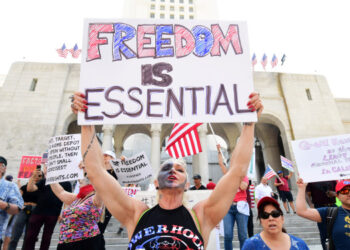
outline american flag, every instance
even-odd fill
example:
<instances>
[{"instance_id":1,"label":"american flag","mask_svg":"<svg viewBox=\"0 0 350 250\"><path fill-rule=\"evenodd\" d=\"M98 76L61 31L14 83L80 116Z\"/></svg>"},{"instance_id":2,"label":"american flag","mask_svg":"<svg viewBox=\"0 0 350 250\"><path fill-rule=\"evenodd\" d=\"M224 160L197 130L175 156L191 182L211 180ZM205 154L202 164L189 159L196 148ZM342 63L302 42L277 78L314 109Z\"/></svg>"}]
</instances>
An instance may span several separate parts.
<instances>
[{"instance_id":1,"label":"american flag","mask_svg":"<svg viewBox=\"0 0 350 250\"><path fill-rule=\"evenodd\" d=\"M73 48L69 50L72 55L73 58L78 58L81 52L81 49L78 49L78 47L76 43L74 47L75 48Z\"/></svg>"},{"instance_id":2,"label":"american flag","mask_svg":"<svg viewBox=\"0 0 350 250\"><path fill-rule=\"evenodd\" d=\"M46 153L43 153L41 160L41 164L46 164L48 161L48 152L44 152Z\"/></svg>"},{"instance_id":3,"label":"american flag","mask_svg":"<svg viewBox=\"0 0 350 250\"><path fill-rule=\"evenodd\" d=\"M68 49L67 49L65 44L63 44L61 48L56 50L59 56L62 57L66 58L68 53Z\"/></svg>"},{"instance_id":4,"label":"american flag","mask_svg":"<svg viewBox=\"0 0 350 250\"><path fill-rule=\"evenodd\" d=\"M282 156L280 156L281 160L281 163L282 167L283 167L292 172L294 172L293 163L288 159Z\"/></svg>"},{"instance_id":5,"label":"american flag","mask_svg":"<svg viewBox=\"0 0 350 250\"><path fill-rule=\"evenodd\" d=\"M268 165L266 168L266 170L263 177L264 177L268 180L272 178L273 176L277 176L274 170Z\"/></svg>"},{"instance_id":6,"label":"american flag","mask_svg":"<svg viewBox=\"0 0 350 250\"><path fill-rule=\"evenodd\" d=\"M275 54L274 54L272 58L271 63L272 68L275 68L273 67L277 66L278 62L278 60Z\"/></svg>"},{"instance_id":7,"label":"american flag","mask_svg":"<svg viewBox=\"0 0 350 250\"><path fill-rule=\"evenodd\" d=\"M264 54L262 58L261 63L265 71L265 68L267 64L267 57L265 53Z\"/></svg>"},{"instance_id":8,"label":"american flag","mask_svg":"<svg viewBox=\"0 0 350 250\"><path fill-rule=\"evenodd\" d=\"M170 156L174 158L178 158L196 154L202 152L200 141L198 134L197 127L203 123L176 123L173 128L167 143L166 150Z\"/></svg>"},{"instance_id":9,"label":"american flag","mask_svg":"<svg viewBox=\"0 0 350 250\"><path fill-rule=\"evenodd\" d=\"M254 67L257 63L256 54L254 53L252 57L252 63L253 69Z\"/></svg>"}]
</instances>

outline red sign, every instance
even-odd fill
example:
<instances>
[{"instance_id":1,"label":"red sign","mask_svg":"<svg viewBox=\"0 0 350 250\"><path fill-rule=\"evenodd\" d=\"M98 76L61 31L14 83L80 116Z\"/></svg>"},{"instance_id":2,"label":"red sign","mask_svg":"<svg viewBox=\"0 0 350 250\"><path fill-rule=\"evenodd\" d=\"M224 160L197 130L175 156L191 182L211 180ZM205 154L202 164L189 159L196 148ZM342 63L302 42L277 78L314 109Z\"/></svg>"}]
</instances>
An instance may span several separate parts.
<instances>
[{"instance_id":1,"label":"red sign","mask_svg":"<svg viewBox=\"0 0 350 250\"><path fill-rule=\"evenodd\" d=\"M41 164L41 156L22 156L22 158L18 175L18 178L30 178L30 177L35 169L36 169L36 166Z\"/></svg>"}]
</instances>

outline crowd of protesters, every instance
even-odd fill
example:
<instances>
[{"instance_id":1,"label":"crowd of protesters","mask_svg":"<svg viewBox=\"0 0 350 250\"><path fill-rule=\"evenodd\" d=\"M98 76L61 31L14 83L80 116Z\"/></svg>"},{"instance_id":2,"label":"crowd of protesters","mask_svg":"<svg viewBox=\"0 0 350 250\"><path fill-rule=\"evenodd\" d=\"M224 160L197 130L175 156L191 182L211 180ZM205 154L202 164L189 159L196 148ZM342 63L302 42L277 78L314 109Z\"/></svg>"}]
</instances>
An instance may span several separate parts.
<instances>
[{"instance_id":1,"label":"crowd of protesters","mask_svg":"<svg viewBox=\"0 0 350 250\"><path fill-rule=\"evenodd\" d=\"M254 140L254 122L243 126L241 136L231 157L229 167L224 160L218 144L218 161L223 177L215 184L211 178L205 187L199 174L192 176L194 185L190 188L186 164L183 160L171 159L161 165L155 184L159 197L159 202L153 209L124 193L110 164L110 160L117 159L113 151L102 152L92 126L82 126L82 153L86 156L80 166L84 172L84 179L79 181L77 193L72 192L71 182L56 183L45 186L46 167L39 165L25 185L14 184L11 177L5 178L7 163L6 157L0 156L0 249L17 249L19 240L23 234L22 250L34 250L42 226L43 230L40 246L41 250L49 249L54 229L58 221L60 227L57 249L94 250L105 249L104 233L112 215L124 225L130 241L128 249L169 248L174 242L168 241L172 237L179 237L179 242L183 244L177 249L182 249L186 245L194 249L203 249L207 248L210 231L223 219L225 250L233 248L233 229L236 222L240 249L309 249L304 240L287 233L284 227L284 215L277 197L270 186L277 189L286 213L290 213L291 209L300 216L318 223L322 248L327 249L346 249L350 244L350 181L346 180L306 185L301 178L297 180L298 192L295 210L293 198L287 181L291 181L292 172L286 177L280 170L274 184L268 185L268 180L264 176L254 190L254 184L246 177ZM201 201L191 209L183 205L184 192L188 190L211 190L208 198ZM81 93L75 93L72 108L74 113L86 110L86 101ZM258 118L263 108L258 94L251 94L250 99L252 111L258 110ZM255 204L257 209L257 217L263 230L254 235L253 220ZM329 207L335 207L335 196L343 204L338 208L330 211ZM333 218L332 227L327 228L328 218ZM186 235L186 230L193 236L190 240ZM183 236L174 231L183 229Z\"/></svg>"}]
</instances>

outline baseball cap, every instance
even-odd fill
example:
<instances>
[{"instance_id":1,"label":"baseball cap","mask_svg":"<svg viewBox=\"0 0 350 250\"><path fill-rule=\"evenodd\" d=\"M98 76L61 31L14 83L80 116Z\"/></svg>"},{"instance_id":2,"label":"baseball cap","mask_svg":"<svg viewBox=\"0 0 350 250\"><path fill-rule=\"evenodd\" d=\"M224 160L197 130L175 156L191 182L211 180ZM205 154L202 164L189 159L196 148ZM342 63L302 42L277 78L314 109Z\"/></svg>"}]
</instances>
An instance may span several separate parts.
<instances>
[{"instance_id":1,"label":"baseball cap","mask_svg":"<svg viewBox=\"0 0 350 250\"><path fill-rule=\"evenodd\" d=\"M7 175L5 178L6 180L12 182L13 178L13 176L11 175Z\"/></svg>"},{"instance_id":2,"label":"baseball cap","mask_svg":"<svg viewBox=\"0 0 350 250\"><path fill-rule=\"evenodd\" d=\"M197 174L193 176L193 179L201 179L201 176L198 174Z\"/></svg>"},{"instance_id":3,"label":"baseball cap","mask_svg":"<svg viewBox=\"0 0 350 250\"><path fill-rule=\"evenodd\" d=\"M336 186L335 191L338 192L344 188L344 187L349 186L350 186L350 180L342 180L338 182Z\"/></svg>"},{"instance_id":4,"label":"baseball cap","mask_svg":"<svg viewBox=\"0 0 350 250\"><path fill-rule=\"evenodd\" d=\"M7 165L7 161L4 157L0 156L0 163L3 163L6 167Z\"/></svg>"},{"instance_id":5,"label":"baseball cap","mask_svg":"<svg viewBox=\"0 0 350 250\"><path fill-rule=\"evenodd\" d=\"M114 152L110 150L108 150L104 152L104 155L108 155L112 157L114 158L112 159L116 159L116 156Z\"/></svg>"},{"instance_id":6,"label":"baseball cap","mask_svg":"<svg viewBox=\"0 0 350 250\"><path fill-rule=\"evenodd\" d=\"M278 201L271 197L267 196L264 197L259 200L257 207L258 208L258 212L262 207L264 207L263 205L267 203L268 204L273 204L281 210Z\"/></svg>"},{"instance_id":7,"label":"baseball cap","mask_svg":"<svg viewBox=\"0 0 350 250\"><path fill-rule=\"evenodd\" d=\"M280 170L280 171L277 172L277 174L280 174L284 172Z\"/></svg>"}]
</instances>

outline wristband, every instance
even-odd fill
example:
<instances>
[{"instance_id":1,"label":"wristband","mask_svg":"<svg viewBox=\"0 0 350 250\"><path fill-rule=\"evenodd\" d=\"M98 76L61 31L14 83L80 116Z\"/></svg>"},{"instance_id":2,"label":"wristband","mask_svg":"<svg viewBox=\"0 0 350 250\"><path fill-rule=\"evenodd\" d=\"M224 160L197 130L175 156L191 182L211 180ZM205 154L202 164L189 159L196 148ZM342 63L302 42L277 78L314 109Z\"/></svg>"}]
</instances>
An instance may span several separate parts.
<instances>
[{"instance_id":1,"label":"wristband","mask_svg":"<svg viewBox=\"0 0 350 250\"><path fill-rule=\"evenodd\" d=\"M7 211L10 207L10 205L7 201L7 205L4 210L5 211Z\"/></svg>"}]
</instances>

